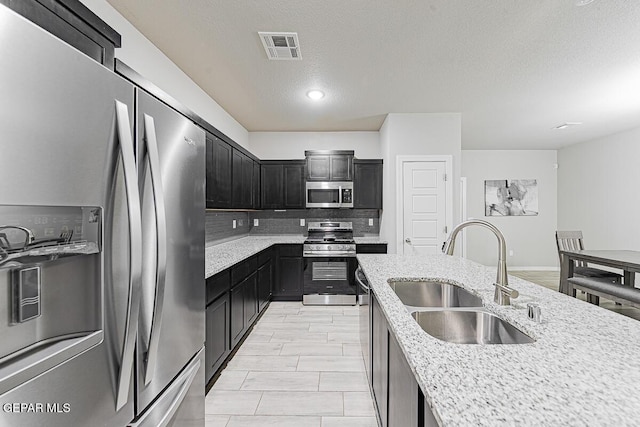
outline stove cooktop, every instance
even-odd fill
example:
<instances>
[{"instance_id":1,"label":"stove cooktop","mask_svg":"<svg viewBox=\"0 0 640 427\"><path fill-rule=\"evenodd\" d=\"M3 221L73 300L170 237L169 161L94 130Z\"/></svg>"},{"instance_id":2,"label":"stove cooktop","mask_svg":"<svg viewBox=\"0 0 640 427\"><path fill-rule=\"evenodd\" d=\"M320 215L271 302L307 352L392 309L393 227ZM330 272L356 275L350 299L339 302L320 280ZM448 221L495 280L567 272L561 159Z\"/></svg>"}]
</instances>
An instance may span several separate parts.
<instances>
[{"instance_id":1,"label":"stove cooktop","mask_svg":"<svg viewBox=\"0 0 640 427\"><path fill-rule=\"evenodd\" d=\"M350 244L355 243L354 239L341 239L327 238L323 239L315 238L316 239L312 238L310 239L306 239L304 243L309 244L322 243L326 244L335 243L345 243Z\"/></svg>"}]
</instances>

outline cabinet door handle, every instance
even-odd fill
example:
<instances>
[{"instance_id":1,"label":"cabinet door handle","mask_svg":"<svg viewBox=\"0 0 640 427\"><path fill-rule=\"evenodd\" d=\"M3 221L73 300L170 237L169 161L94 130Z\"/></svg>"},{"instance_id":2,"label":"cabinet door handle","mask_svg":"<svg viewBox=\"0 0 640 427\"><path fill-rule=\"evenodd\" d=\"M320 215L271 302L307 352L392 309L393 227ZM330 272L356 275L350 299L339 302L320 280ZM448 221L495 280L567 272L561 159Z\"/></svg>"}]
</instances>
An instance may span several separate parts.
<instances>
[{"instance_id":1,"label":"cabinet door handle","mask_svg":"<svg viewBox=\"0 0 640 427\"><path fill-rule=\"evenodd\" d=\"M405 241L406 243L411 244L411 239L410 238L406 238Z\"/></svg>"}]
</instances>

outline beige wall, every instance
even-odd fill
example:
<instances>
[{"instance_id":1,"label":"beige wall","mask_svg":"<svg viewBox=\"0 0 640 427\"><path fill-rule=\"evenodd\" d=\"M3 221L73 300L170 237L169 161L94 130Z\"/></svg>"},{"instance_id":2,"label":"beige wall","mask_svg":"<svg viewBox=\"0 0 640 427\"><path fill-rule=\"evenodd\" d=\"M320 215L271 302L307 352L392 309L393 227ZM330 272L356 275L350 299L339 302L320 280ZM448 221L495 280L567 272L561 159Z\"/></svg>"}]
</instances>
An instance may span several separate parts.
<instances>
[{"instance_id":1,"label":"beige wall","mask_svg":"<svg viewBox=\"0 0 640 427\"><path fill-rule=\"evenodd\" d=\"M586 247L593 249L621 249L640 250L640 127L628 131L563 148L558 151L558 228L565 230L583 230Z\"/></svg>"},{"instance_id":2,"label":"beige wall","mask_svg":"<svg viewBox=\"0 0 640 427\"><path fill-rule=\"evenodd\" d=\"M506 238L508 254L507 263L509 267L552 269L557 268L558 261L554 235L556 229L557 209L557 151L551 150L462 150L462 176L467 178L467 217L487 220L499 228ZM484 181L497 179L536 179L538 184L539 204L539 212L538 216L485 217L484 202ZM497 247L495 238L487 230L469 228L467 232L467 258L486 265L497 265ZM509 255L509 251L513 251L513 255Z\"/></svg>"},{"instance_id":3,"label":"beige wall","mask_svg":"<svg viewBox=\"0 0 640 427\"><path fill-rule=\"evenodd\" d=\"M248 131L232 117L214 100L207 94L109 4L104 0L81 0L83 4L122 35L122 47L116 50L116 57L121 60L137 72L194 112L242 146L248 147Z\"/></svg>"},{"instance_id":4,"label":"beige wall","mask_svg":"<svg viewBox=\"0 0 640 427\"><path fill-rule=\"evenodd\" d=\"M383 175L384 184L383 189L383 211L381 219L381 236L389 241L388 253L396 253L399 236L396 235L396 209L397 203L396 196L396 159L398 155L451 155L453 159L453 223L459 222L459 187L455 184L459 181L460 173L461 151L461 115L457 113L441 113L435 114L423 113L398 114L394 113L388 115L380 130L381 151L384 162Z\"/></svg>"},{"instance_id":5,"label":"beige wall","mask_svg":"<svg viewBox=\"0 0 640 427\"><path fill-rule=\"evenodd\" d=\"M370 132L249 132L249 148L253 154L262 159L304 159L304 150L354 150L356 158L367 159L377 159L381 157L379 132L374 131Z\"/></svg>"}]
</instances>

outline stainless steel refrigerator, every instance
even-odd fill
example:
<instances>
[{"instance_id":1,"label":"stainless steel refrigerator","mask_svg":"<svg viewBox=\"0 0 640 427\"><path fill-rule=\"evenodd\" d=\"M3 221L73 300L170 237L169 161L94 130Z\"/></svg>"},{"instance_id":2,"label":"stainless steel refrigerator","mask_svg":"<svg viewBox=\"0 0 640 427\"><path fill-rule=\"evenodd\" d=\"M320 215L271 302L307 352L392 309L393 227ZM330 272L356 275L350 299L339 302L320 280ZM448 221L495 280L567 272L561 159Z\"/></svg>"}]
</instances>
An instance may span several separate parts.
<instances>
[{"instance_id":1,"label":"stainless steel refrigerator","mask_svg":"<svg viewBox=\"0 0 640 427\"><path fill-rule=\"evenodd\" d=\"M23 18L0 6L0 207L0 426L204 426L204 197L205 165L204 132L183 116Z\"/></svg>"}]
</instances>

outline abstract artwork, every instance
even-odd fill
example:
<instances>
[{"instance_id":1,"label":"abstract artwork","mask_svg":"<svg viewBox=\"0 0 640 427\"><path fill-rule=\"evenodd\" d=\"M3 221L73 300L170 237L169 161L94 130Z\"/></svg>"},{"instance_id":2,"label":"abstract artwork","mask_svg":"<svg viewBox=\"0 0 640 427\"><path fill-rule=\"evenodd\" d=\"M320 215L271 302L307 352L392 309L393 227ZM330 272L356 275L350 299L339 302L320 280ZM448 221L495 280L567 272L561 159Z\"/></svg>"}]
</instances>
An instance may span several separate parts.
<instances>
[{"instance_id":1,"label":"abstract artwork","mask_svg":"<svg viewBox=\"0 0 640 427\"><path fill-rule=\"evenodd\" d=\"M534 216L538 215L538 194L537 181L534 179L515 179L511 180L485 180L485 216Z\"/></svg>"}]
</instances>

